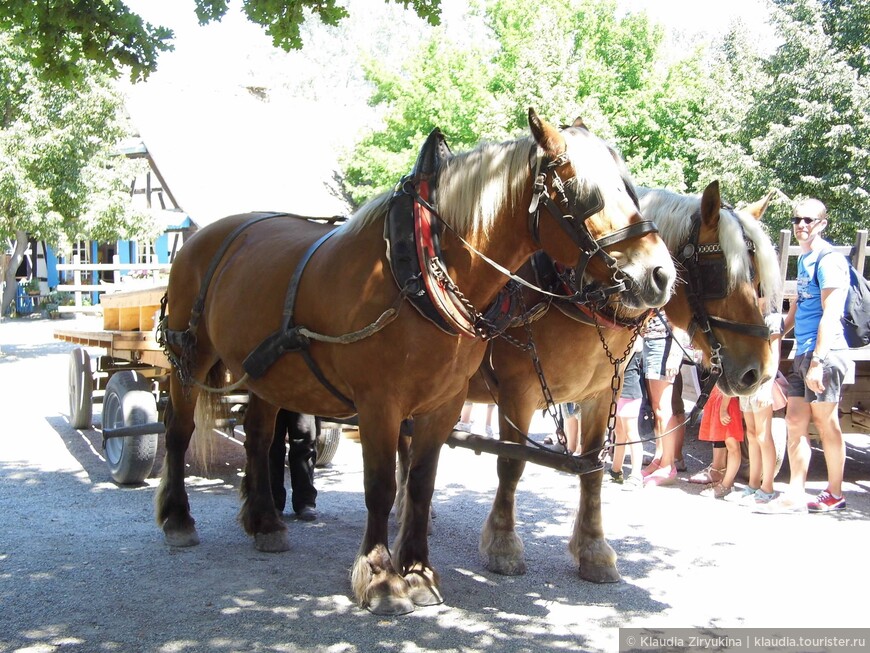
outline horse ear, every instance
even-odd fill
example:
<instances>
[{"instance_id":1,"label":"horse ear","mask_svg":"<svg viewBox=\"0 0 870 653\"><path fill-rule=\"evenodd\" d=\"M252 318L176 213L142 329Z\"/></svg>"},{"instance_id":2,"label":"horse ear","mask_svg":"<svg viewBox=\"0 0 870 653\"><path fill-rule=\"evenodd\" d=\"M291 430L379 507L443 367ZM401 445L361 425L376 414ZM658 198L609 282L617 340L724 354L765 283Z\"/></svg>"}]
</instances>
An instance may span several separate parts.
<instances>
[{"instance_id":1,"label":"horse ear","mask_svg":"<svg viewBox=\"0 0 870 653\"><path fill-rule=\"evenodd\" d=\"M564 139L558 130L547 122L540 119L534 109L529 107L529 124L533 135L536 141L543 150L550 156L557 156L561 154L565 151L566 147Z\"/></svg>"},{"instance_id":2,"label":"horse ear","mask_svg":"<svg viewBox=\"0 0 870 653\"><path fill-rule=\"evenodd\" d=\"M768 207L771 200L775 193L772 189L765 197L753 203L746 206L743 211L753 216L757 220L761 220Z\"/></svg>"},{"instance_id":3,"label":"horse ear","mask_svg":"<svg viewBox=\"0 0 870 653\"><path fill-rule=\"evenodd\" d=\"M588 128L585 124L581 117L577 117L574 122L573 121L572 127L586 129L588 132Z\"/></svg>"},{"instance_id":4,"label":"horse ear","mask_svg":"<svg viewBox=\"0 0 870 653\"><path fill-rule=\"evenodd\" d=\"M701 200L701 217L704 224L711 228L716 228L718 224L719 216L721 205L721 199L718 180L714 180L704 190Z\"/></svg>"}]
</instances>

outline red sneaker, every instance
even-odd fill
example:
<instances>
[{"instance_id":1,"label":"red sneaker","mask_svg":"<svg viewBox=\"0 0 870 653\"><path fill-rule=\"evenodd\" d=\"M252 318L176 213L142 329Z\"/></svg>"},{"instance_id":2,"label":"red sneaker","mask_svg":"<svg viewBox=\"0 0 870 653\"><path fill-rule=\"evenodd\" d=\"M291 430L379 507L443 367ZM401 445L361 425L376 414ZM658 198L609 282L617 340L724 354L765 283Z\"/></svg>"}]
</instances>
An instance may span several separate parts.
<instances>
[{"instance_id":1,"label":"red sneaker","mask_svg":"<svg viewBox=\"0 0 870 653\"><path fill-rule=\"evenodd\" d=\"M826 489L819 494L815 501L808 502L807 507L808 511L817 513L837 511L845 509L846 505L845 497L835 497Z\"/></svg>"}]
</instances>

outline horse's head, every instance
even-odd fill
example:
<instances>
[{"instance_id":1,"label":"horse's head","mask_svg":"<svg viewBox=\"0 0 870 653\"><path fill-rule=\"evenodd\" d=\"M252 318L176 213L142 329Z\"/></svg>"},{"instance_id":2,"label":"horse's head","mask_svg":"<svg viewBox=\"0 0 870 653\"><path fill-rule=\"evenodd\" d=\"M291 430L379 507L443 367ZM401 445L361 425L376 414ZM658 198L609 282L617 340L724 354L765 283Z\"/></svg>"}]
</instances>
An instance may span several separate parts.
<instances>
[{"instance_id":1,"label":"horse's head","mask_svg":"<svg viewBox=\"0 0 870 653\"><path fill-rule=\"evenodd\" d=\"M622 303L631 308L659 307L671 296L676 274L671 258L653 223L641 216L634 188L621 158L600 139L593 135L578 118L572 126L559 130L541 119L530 108L529 123L537 146L532 152L533 186L529 223L533 238L553 259L578 270L578 288L588 281L597 282L599 296L605 297L619 291Z\"/></svg>"},{"instance_id":2,"label":"horse's head","mask_svg":"<svg viewBox=\"0 0 870 653\"><path fill-rule=\"evenodd\" d=\"M700 197L681 196L661 190L641 191L641 205L645 214L655 220L678 263L683 282L664 309L672 322L688 330L696 347L703 352L705 366L721 370L719 384L723 391L732 395L750 395L775 373L769 342L769 331L765 323L760 297L765 299L772 310L778 310L781 294L779 268L775 250L759 223L768 203L769 197L738 211L721 202L718 182L712 182Z\"/></svg>"}]
</instances>

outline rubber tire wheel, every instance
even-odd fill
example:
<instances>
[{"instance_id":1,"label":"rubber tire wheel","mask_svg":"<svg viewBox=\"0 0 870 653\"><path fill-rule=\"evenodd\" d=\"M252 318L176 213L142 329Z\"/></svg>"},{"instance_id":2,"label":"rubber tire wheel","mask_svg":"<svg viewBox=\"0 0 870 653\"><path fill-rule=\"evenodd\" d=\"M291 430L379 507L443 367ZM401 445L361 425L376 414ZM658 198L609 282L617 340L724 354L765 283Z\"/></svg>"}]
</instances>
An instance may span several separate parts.
<instances>
[{"instance_id":1,"label":"rubber tire wheel","mask_svg":"<svg viewBox=\"0 0 870 653\"><path fill-rule=\"evenodd\" d=\"M138 372L126 370L118 372L112 375L107 384L103 404L103 429L158 422L156 400L150 389L152 384ZM119 484L139 484L150 474L156 457L158 438L158 433L109 439L105 443L106 458L113 480Z\"/></svg>"},{"instance_id":2,"label":"rubber tire wheel","mask_svg":"<svg viewBox=\"0 0 870 653\"><path fill-rule=\"evenodd\" d=\"M93 389L94 381L89 354L85 349L78 347L71 351L69 362L69 391L70 425L76 429L88 429L92 427L93 405Z\"/></svg>"},{"instance_id":3,"label":"rubber tire wheel","mask_svg":"<svg viewBox=\"0 0 870 653\"><path fill-rule=\"evenodd\" d=\"M329 464L333 459L336 453L341 437L341 428L337 426L328 426L322 425L320 434L316 439L316 449L317 455L315 463L315 467L323 467Z\"/></svg>"},{"instance_id":4,"label":"rubber tire wheel","mask_svg":"<svg viewBox=\"0 0 870 653\"><path fill-rule=\"evenodd\" d=\"M774 479L778 476L786 455L787 439L787 430L784 417L772 417L771 431L776 453L776 461L774 471ZM741 456L741 466L737 476L744 481L748 481L749 475L749 466L748 447L745 436L744 439L740 444Z\"/></svg>"}]
</instances>

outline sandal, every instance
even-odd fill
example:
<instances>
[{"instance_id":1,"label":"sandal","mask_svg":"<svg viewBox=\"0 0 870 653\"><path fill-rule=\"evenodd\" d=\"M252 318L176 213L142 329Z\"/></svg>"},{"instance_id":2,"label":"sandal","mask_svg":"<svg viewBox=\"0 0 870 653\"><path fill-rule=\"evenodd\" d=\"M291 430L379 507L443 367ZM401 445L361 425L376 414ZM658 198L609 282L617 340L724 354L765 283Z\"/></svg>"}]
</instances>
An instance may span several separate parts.
<instances>
[{"instance_id":1,"label":"sandal","mask_svg":"<svg viewBox=\"0 0 870 653\"><path fill-rule=\"evenodd\" d=\"M689 483L706 485L716 484L720 483L724 476L725 469L716 469L710 465L692 476L688 480Z\"/></svg>"},{"instance_id":2,"label":"sandal","mask_svg":"<svg viewBox=\"0 0 870 653\"><path fill-rule=\"evenodd\" d=\"M732 488L723 486L721 483L716 483L711 485L700 493L703 497L718 499L724 499L731 494Z\"/></svg>"}]
</instances>

